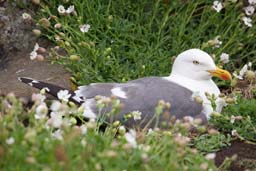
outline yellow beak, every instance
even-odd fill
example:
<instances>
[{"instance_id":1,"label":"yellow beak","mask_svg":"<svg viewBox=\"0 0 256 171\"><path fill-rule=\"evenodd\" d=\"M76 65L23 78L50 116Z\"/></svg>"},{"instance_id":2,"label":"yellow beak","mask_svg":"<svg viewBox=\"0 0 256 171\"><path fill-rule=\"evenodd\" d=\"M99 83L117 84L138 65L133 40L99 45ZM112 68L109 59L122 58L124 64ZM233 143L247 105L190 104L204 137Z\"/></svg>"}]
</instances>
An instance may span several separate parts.
<instances>
[{"instance_id":1,"label":"yellow beak","mask_svg":"<svg viewBox=\"0 0 256 171\"><path fill-rule=\"evenodd\" d=\"M218 69L218 66L216 70L208 70L209 73L213 76L215 76L224 80L231 80L232 78L231 74L227 71L219 68Z\"/></svg>"}]
</instances>

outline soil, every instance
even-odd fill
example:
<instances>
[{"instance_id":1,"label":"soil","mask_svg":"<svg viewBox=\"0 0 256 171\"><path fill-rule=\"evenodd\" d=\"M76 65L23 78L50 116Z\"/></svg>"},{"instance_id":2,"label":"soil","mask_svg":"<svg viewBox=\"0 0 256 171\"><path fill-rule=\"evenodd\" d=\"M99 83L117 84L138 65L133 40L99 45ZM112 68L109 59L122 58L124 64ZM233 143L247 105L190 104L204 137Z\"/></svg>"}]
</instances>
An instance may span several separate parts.
<instances>
[{"instance_id":1,"label":"soil","mask_svg":"<svg viewBox=\"0 0 256 171\"><path fill-rule=\"evenodd\" d=\"M33 50L35 43L37 43L48 50L53 46L50 42L46 40L33 35L32 30L36 28L36 25L33 20L29 21L24 21L22 14L26 12L31 14L33 18L33 9L27 10L18 7L13 3L2 0L0 4L0 95L5 95L11 92L14 92L16 96L23 97L30 97L32 93L33 89L31 87L19 82L17 78L20 77L30 77L39 80L45 81L59 85L65 88L69 88L69 78L70 76L63 66L59 65L53 65L47 57L47 52L45 55L45 61L30 60L29 54Z\"/></svg>"},{"instance_id":2,"label":"soil","mask_svg":"<svg viewBox=\"0 0 256 171\"><path fill-rule=\"evenodd\" d=\"M218 166L220 166L227 156L228 157L232 157L233 155L237 155L237 157L235 161L233 161L229 169L231 171L256 171L256 144L249 143L241 141L234 141L230 147L224 149L219 151L216 153L215 164Z\"/></svg>"}]
</instances>

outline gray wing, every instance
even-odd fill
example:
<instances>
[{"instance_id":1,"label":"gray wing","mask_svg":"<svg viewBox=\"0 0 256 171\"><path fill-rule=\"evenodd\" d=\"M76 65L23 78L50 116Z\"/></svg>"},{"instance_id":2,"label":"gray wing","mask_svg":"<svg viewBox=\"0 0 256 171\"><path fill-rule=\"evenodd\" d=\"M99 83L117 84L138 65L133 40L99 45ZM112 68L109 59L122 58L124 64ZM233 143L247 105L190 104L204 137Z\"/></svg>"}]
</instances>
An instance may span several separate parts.
<instances>
[{"instance_id":1,"label":"gray wing","mask_svg":"<svg viewBox=\"0 0 256 171\"><path fill-rule=\"evenodd\" d=\"M124 105L120 112L115 119L122 120L124 114L127 114L133 111L140 111L142 114L143 126L154 116L155 112L155 108L160 100L171 103L171 107L169 111L165 112L165 115L161 115L160 121L169 121L172 115L178 118L182 118L185 116L189 116L196 117L201 113L202 109L202 105L195 102L191 97L193 92L177 84L164 79L160 77L148 77L144 78L135 80L124 83L106 83L92 84L88 86L84 86L80 87L80 93L87 99L93 98L97 95L106 96L108 97L111 96L111 89L119 87L125 94L127 98L119 98ZM136 125L139 124L139 121L134 121L132 118L125 123L128 126ZM98 111L94 102L90 103L90 107L96 115ZM109 107L106 112L110 111Z\"/></svg>"}]
</instances>

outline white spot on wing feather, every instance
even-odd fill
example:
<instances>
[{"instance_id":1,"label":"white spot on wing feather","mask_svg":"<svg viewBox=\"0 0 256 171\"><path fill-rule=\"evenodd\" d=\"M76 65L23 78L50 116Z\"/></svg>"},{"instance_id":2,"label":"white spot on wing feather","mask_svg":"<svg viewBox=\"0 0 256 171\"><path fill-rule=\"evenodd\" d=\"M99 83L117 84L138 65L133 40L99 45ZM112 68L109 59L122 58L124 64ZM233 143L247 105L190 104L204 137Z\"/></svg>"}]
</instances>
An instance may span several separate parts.
<instances>
[{"instance_id":1,"label":"white spot on wing feather","mask_svg":"<svg viewBox=\"0 0 256 171\"><path fill-rule=\"evenodd\" d=\"M111 93L116 96L122 98L127 98L126 94L123 90L122 91L120 87L116 87L116 88L111 89Z\"/></svg>"}]
</instances>

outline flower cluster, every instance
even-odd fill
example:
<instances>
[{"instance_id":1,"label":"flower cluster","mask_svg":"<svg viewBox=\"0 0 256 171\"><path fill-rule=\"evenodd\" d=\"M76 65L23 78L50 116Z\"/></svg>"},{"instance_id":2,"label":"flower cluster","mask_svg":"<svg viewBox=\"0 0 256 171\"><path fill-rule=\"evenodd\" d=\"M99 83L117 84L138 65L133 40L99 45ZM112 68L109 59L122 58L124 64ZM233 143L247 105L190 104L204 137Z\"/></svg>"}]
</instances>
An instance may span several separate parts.
<instances>
[{"instance_id":1,"label":"flower cluster","mask_svg":"<svg viewBox=\"0 0 256 171\"><path fill-rule=\"evenodd\" d=\"M255 10L255 6L256 4L254 0L248 0L249 6L248 6L244 8L245 14L247 16L243 16L242 19L242 20L246 26L251 27L252 27L252 21L251 16L254 14Z\"/></svg>"},{"instance_id":2,"label":"flower cluster","mask_svg":"<svg viewBox=\"0 0 256 171\"><path fill-rule=\"evenodd\" d=\"M67 15L73 13L71 14L76 14L75 8L74 5L69 6L66 10L65 7L63 5L59 5L57 11L58 9L59 14L63 15Z\"/></svg>"},{"instance_id":3,"label":"flower cluster","mask_svg":"<svg viewBox=\"0 0 256 171\"><path fill-rule=\"evenodd\" d=\"M44 56L41 54L44 54L46 51L46 49L42 47L39 46L38 43L36 43L33 50L30 54L30 59L33 60L38 59L36 60L40 61L44 60Z\"/></svg>"},{"instance_id":4,"label":"flower cluster","mask_svg":"<svg viewBox=\"0 0 256 171\"><path fill-rule=\"evenodd\" d=\"M243 80L245 77L251 79L249 78L253 78L255 77L255 73L251 70L252 64L250 61L247 65L246 63L239 72L239 73L235 72L234 71L233 76L238 79Z\"/></svg>"}]
</instances>

